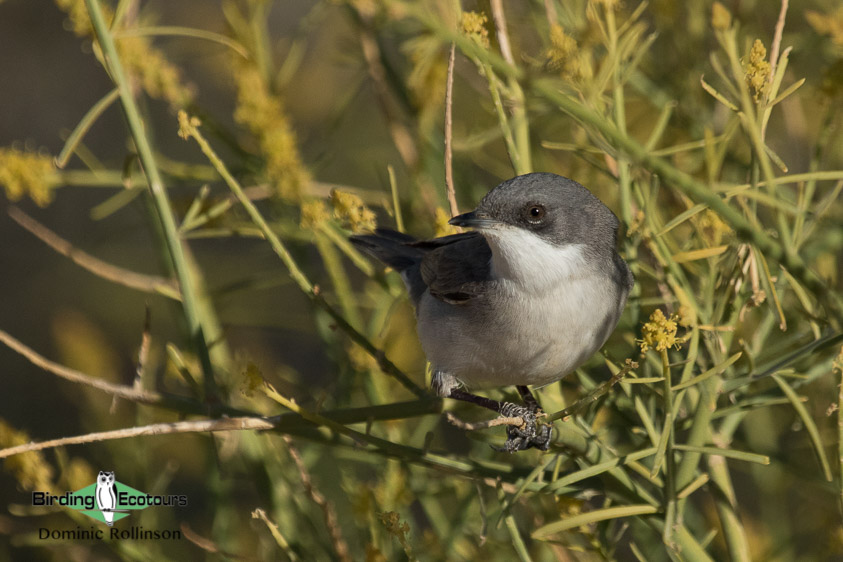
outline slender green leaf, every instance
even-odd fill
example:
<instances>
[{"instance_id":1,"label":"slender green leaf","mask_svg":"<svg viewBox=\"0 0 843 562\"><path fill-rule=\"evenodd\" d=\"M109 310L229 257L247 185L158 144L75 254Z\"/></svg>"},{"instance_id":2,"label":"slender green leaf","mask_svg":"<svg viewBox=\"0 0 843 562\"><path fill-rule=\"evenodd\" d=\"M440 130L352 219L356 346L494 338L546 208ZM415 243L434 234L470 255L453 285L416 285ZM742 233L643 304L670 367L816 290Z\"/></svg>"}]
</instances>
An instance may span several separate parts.
<instances>
[{"instance_id":1,"label":"slender green leaf","mask_svg":"<svg viewBox=\"0 0 843 562\"><path fill-rule=\"evenodd\" d=\"M777 375L773 375L773 379L778 385L785 395L789 400L799 416L808 432L815 452L821 465L826 480L830 482L833 478L829 462L825 453L824 446L818 428L796 392L791 387L783 378Z\"/></svg>"},{"instance_id":2,"label":"slender green leaf","mask_svg":"<svg viewBox=\"0 0 843 562\"><path fill-rule=\"evenodd\" d=\"M596 522L625 517L657 513L659 508L648 504L622 506L599 509L548 524L540 527L532 533L532 537L539 540L544 540L555 534L569 529Z\"/></svg>"}]
</instances>

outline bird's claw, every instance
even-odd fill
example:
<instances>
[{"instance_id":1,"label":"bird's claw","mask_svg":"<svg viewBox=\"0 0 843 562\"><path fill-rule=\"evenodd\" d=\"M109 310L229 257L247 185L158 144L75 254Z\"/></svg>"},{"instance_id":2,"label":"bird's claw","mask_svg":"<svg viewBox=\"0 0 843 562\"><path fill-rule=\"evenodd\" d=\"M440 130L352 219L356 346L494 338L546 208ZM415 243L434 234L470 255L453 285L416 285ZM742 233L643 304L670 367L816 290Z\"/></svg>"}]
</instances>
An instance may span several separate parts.
<instances>
[{"instance_id":1,"label":"bird's claw","mask_svg":"<svg viewBox=\"0 0 843 562\"><path fill-rule=\"evenodd\" d=\"M549 448L552 435L552 429L550 425L544 424L539 425L537 419L540 414L540 410L537 405L521 406L511 403L505 403L500 413L505 417L521 418L524 422L519 426L507 425L507 440L503 447L492 447L498 451L512 453L532 448L536 448L545 452Z\"/></svg>"}]
</instances>

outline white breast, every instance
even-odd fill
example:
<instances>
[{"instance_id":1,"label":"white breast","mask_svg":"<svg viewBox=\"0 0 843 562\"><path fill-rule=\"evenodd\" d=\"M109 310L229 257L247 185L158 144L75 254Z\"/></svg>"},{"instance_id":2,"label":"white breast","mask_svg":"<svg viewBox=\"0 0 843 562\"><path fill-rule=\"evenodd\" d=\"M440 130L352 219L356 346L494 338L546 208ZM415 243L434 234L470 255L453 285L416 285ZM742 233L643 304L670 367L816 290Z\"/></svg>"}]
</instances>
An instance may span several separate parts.
<instances>
[{"instance_id":1,"label":"white breast","mask_svg":"<svg viewBox=\"0 0 843 562\"><path fill-rule=\"evenodd\" d=\"M585 247L574 245L558 246L547 243L531 233L518 229L507 229L502 236L488 235L488 240L493 252L492 269L497 288L492 298L457 306L446 304L426 294L419 305L419 335L428 358L434 368L453 375L470 387L477 388L511 385L543 385L560 379L588 359L606 340L615 326L625 303L626 295L600 268L587 266Z\"/></svg>"}]
</instances>

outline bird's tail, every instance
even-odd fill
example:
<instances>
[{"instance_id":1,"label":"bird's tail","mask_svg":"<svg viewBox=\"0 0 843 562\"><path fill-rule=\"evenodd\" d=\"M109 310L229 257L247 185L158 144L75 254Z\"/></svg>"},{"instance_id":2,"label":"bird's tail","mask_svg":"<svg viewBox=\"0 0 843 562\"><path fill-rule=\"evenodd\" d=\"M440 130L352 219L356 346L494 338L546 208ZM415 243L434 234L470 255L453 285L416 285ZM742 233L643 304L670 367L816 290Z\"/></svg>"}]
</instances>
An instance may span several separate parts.
<instances>
[{"instance_id":1,"label":"bird's tail","mask_svg":"<svg viewBox=\"0 0 843 562\"><path fill-rule=\"evenodd\" d=\"M413 237L402 233L386 229L377 229L374 234L354 235L348 239L361 251L377 259L393 269L401 272L419 263L423 256L423 250L408 245L416 241Z\"/></svg>"}]
</instances>

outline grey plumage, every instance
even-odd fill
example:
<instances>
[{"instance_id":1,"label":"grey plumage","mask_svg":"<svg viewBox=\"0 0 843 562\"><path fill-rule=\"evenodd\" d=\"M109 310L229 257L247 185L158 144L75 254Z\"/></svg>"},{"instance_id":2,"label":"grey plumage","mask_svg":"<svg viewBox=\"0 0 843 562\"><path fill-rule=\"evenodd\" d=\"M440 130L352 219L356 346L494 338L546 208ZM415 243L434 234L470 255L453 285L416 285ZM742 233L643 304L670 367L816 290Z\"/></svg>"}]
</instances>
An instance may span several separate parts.
<instances>
[{"instance_id":1,"label":"grey plumage","mask_svg":"<svg viewBox=\"0 0 843 562\"><path fill-rule=\"evenodd\" d=\"M474 211L452 219L453 224L475 227L479 230L425 241L387 230L350 238L357 247L400 272L416 309L420 341L435 371L434 386L445 396L460 383L473 387L534 384L539 386L560 379L590 357L605 342L618 321L633 283L629 268L615 250L618 222L614 214L586 188L569 179L546 172L514 177L490 191Z\"/></svg>"}]
</instances>

